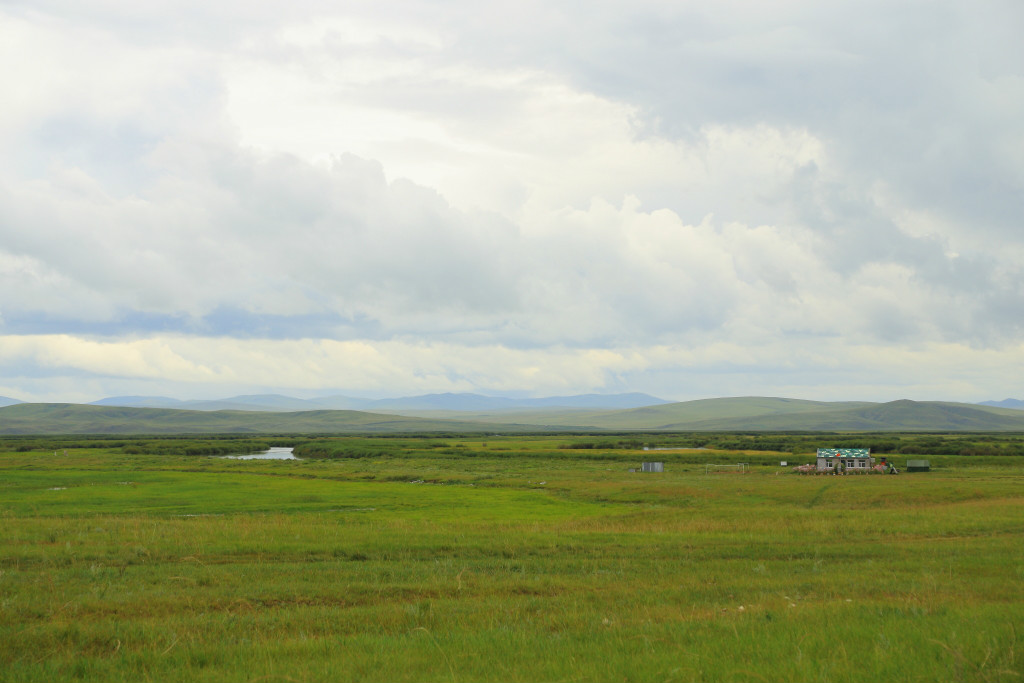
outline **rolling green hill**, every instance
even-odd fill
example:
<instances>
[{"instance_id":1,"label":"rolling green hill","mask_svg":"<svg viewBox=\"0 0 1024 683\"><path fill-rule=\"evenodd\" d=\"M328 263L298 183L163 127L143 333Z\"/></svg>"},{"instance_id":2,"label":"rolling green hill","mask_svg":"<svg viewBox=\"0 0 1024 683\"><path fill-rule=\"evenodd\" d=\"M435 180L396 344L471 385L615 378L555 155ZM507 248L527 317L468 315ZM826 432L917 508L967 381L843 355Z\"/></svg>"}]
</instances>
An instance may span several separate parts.
<instances>
[{"instance_id":1,"label":"rolling green hill","mask_svg":"<svg viewBox=\"0 0 1024 683\"><path fill-rule=\"evenodd\" d=\"M697 419L684 419L661 424L660 428L673 430L752 431L1024 431L1024 417L1006 409L995 409L967 404L901 400L880 404L832 404L833 407L821 406L802 411L764 413L739 417Z\"/></svg>"},{"instance_id":2,"label":"rolling green hill","mask_svg":"<svg viewBox=\"0 0 1024 683\"><path fill-rule=\"evenodd\" d=\"M886 403L854 402L829 402L767 397L738 397L732 398L707 399L614 411L573 410L458 413L451 411L410 411L403 414L435 419L466 419L527 424L549 427L582 427L597 430L734 431L1024 431L1024 414L1017 410L970 404L900 400Z\"/></svg>"},{"instance_id":3,"label":"rolling green hill","mask_svg":"<svg viewBox=\"0 0 1024 683\"><path fill-rule=\"evenodd\" d=\"M753 419L768 425L777 420L784 421L788 415L798 421L814 420L814 414L859 408L878 404L850 402L828 402L766 397L736 397L738 398L706 399L620 411L612 415L602 416L601 423L605 428L626 429L710 429L728 431L753 429L790 429L790 427L747 426ZM713 425L721 422L722 428Z\"/></svg>"},{"instance_id":4,"label":"rolling green hill","mask_svg":"<svg viewBox=\"0 0 1024 683\"><path fill-rule=\"evenodd\" d=\"M119 434L306 433L513 432L545 430L752 431L1024 431L1024 413L1019 410L970 404L900 400L886 403L811 401L760 396L701 400L622 410L527 409L509 412L411 411L416 414L385 414L348 410L320 410L297 412L207 411L66 404L21 404L0 408L0 434Z\"/></svg>"},{"instance_id":5,"label":"rolling green hill","mask_svg":"<svg viewBox=\"0 0 1024 683\"><path fill-rule=\"evenodd\" d=\"M681 403L619 412L605 417L599 424L605 428L729 431L1024 431L1024 416L1013 410L966 404L901 400L884 403L795 401L788 399L754 398L739 398Z\"/></svg>"},{"instance_id":6,"label":"rolling green hill","mask_svg":"<svg viewBox=\"0 0 1024 683\"><path fill-rule=\"evenodd\" d=\"M201 411L155 408L133 408L69 404L23 404L0 408L0 434L140 434L287 433L422 432L450 431L467 432L492 431L499 428L503 431L520 431L533 428L520 425L496 425L478 421L454 420L437 420L345 410L326 410L280 413L245 411Z\"/></svg>"}]
</instances>

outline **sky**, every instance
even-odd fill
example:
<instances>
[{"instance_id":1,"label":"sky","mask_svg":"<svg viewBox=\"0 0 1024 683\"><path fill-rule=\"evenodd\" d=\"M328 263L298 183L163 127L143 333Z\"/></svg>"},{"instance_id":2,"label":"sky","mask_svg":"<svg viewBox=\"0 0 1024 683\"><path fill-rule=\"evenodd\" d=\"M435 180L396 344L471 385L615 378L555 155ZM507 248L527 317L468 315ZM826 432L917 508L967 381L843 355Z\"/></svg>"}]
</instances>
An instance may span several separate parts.
<instances>
[{"instance_id":1,"label":"sky","mask_svg":"<svg viewBox=\"0 0 1024 683\"><path fill-rule=\"evenodd\" d=\"M161 395L187 399L263 393L381 397L450 392L537 396L638 391L673 400L754 395L829 400L985 400L1024 396L1024 40L1024 5L1017 0L716 0L544 2L245 0L1 0L0 10L0 395L28 401L90 401L112 395Z\"/></svg>"}]
</instances>

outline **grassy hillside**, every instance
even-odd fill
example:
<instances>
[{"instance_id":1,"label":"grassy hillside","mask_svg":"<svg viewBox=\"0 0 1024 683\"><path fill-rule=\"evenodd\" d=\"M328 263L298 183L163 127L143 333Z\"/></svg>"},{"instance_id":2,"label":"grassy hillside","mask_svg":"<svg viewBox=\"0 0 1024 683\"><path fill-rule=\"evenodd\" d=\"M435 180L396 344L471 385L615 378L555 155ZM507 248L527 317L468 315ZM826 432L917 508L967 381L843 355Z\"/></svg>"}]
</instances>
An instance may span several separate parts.
<instances>
[{"instance_id":1,"label":"grassy hillside","mask_svg":"<svg viewBox=\"0 0 1024 683\"><path fill-rule=\"evenodd\" d=\"M735 414L714 417L713 406L700 406L698 410L689 410L687 404L677 404L681 409L647 413L632 411L627 415L609 416L604 425L640 425L650 417L648 429L684 430L744 431L1024 431L1024 417L1011 410L964 404L901 400L881 404L846 402L833 403L813 402L791 402L772 404L786 399L739 399L738 407L727 403L720 408Z\"/></svg>"},{"instance_id":2,"label":"grassy hillside","mask_svg":"<svg viewBox=\"0 0 1024 683\"><path fill-rule=\"evenodd\" d=\"M445 431L476 432L493 430L516 431L526 428L516 425L494 425L481 422L435 420L343 410L327 410L281 413L242 411L200 411L150 408L132 408L69 404L32 404L24 403L0 409L0 434L158 434L181 433L207 434L220 433L295 433L418 432Z\"/></svg>"},{"instance_id":3,"label":"grassy hillside","mask_svg":"<svg viewBox=\"0 0 1024 683\"><path fill-rule=\"evenodd\" d=\"M636 429L722 429L730 430L761 429L772 429L772 427L750 427L744 426L753 418L770 420L782 416L799 416L797 420L804 420L817 413L874 405L867 403L845 402L827 402L767 397L737 397L739 398L709 399L619 411L614 415L605 415L601 422L602 426ZM699 426L710 422L719 422L736 425L724 428Z\"/></svg>"},{"instance_id":4,"label":"grassy hillside","mask_svg":"<svg viewBox=\"0 0 1024 683\"><path fill-rule=\"evenodd\" d=\"M597 425L610 417L626 411L622 410L565 408L537 408L533 407L493 411L418 410L414 409L390 409L380 411L392 415L399 415L437 420L469 420L475 422L484 422L499 425L532 425L542 428L571 428L597 430L604 428Z\"/></svg>"},{"instance_id":5,"label":"grassy hillside","mask_svg":"<svg viewBox=\"0 0 1024 683\"><path fill-rule=\"evenodd\" d=\"M618 410L598 409L545 409L530 408L502 411L473 411L469 412L400 410L387 411L392 413L436 419L468 419L500 422L560 426L589 426L593 428L634 429L654 429L668 425L718 419L741 418L766 415L809 412L834 409L839 407L867 406L876 404L850 402L834 403L782 398L754 397L738 397L697 400Z\"/></svg>"},{"instance_id":6,"label":"grassy hillside","mask_svg":"<svg viewBox=\"0 0 1024 683\"><path fill-rule=\"evenodd\" d=\"M1013 414L1014 411L963 404L901 400L882 404L865 404L789 413L776 413L740 418L715 419L696 422L688 421L667 425L666 429L801 431L1024 431L1024 416Z\"/></svg>"},{"instance_id":7,"label":"grassy hillside","mask_svg":"<svg viewBox=\"0 0 1024 683\"><path fill-rule=\"evenodd\" d=\"M533 409L511 412L424 411L413 414L386 414L347 410L320 410L296 412L206 411L65 404L21 404L0 408L0 434L180 434L243 433L464 432L514 432L544 430L749 431L985 431L1024 431L1024 411L959 403L896 401L882 404L858 402L821 402L779 398L745 397L693 401L625 410L553 410Z\"/></svg>"},{"instance_id":8,"label":"grassy hillside","mask_svg":"<svg viewBox=\"0 0 1024 683\"><path fill-rule=\"evenodd\" d=\"M539 425L551 427L585 427L597 430L741 431L1024 431L1024 415L1021 411L971 404L908 401L904 400L885 403L853 402L828 402L766 397L739 397L699 400L624 410L574 410L458 413L451 411L403 411L403 414L436 419L466 419Z\"/></svg>"}]
</instances>

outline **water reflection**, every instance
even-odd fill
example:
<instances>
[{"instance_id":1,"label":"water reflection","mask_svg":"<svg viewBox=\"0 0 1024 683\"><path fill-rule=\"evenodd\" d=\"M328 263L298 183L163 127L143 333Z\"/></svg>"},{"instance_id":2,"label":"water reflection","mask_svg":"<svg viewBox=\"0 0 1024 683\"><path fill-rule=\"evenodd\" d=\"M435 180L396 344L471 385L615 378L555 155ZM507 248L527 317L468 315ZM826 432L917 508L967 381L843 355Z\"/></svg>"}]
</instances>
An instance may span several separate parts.
<instances>
[{"instance_id":1,"label":"water reflection","mask_svg":"<svg viewBox=\"0 0 1024 683\"><path fill-rule=\"evenodd\" d=\"M298 459L294 456L292 447L273 447L268 450L261 453L242 455L236 455L222 456L235 459L270 459L268 460Z\"/></svg>"}]
</instances>

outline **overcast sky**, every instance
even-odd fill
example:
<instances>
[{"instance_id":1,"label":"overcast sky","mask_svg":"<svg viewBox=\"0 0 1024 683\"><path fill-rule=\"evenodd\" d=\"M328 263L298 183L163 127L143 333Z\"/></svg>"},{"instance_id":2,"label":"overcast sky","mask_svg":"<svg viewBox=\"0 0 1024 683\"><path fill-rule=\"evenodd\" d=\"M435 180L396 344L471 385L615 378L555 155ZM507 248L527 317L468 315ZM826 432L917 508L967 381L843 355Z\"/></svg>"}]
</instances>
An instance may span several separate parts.
<instances>
[{"instance_id":1,"label":"overcast sky","mask_svg":"<svg viewBox=\"0 0 1024 683\"><path fill-rule=\"evenodd\" d=\"M1024 4L1017 0L745 0L480 3L468 0L317 1L185 0L1 0L0 22L0 395L35 401L86 401L126 394L205 398L274 391L299 396L339 393L376 397L451 391L532 395L641 391L672 399L759 395L822 399L978 401L1024 395Z\"/></svg>"}]
</instances>

